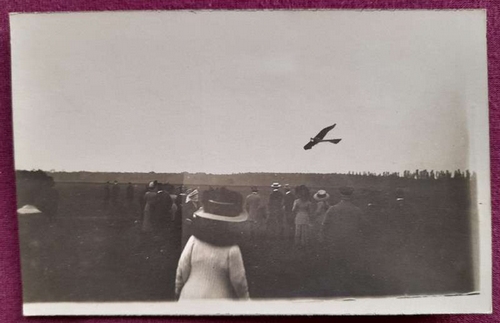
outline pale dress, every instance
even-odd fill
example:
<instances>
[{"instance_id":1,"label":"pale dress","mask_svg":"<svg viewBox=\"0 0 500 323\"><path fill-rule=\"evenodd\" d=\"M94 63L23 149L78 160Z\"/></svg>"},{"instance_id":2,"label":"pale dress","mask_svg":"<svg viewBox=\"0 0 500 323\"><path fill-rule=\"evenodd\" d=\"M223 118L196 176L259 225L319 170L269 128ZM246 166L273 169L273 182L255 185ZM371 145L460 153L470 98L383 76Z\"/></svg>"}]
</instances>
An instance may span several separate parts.
<instances>
[{"instance_id":1,"label":"pale dress","mask_svg":"<svg viewBox=\"0 0 500 323\"><path fill-rule=\"evenodd\" d=\"M296 213L295 220L295 243L299 245L307 245L310 241L310 234L311 226L310 219L311 201L304 201L300 199L296 199L293 205L292 212Z\"/></svg>"},{"instance_id":2,"label":"pale dress","mask_svg":"<svg viewBox=\"0 0 500 323\"><path fill-rule=\"evenodd\" d=\"M153 229L152 225L151 220L153 209L154 206L157 200L157 192L148 191L147 193L146 191L144 198L145 202L145 206L143 212L143 220L141 230L144 232L151 232Z\"/></svg>"},{"instance_id":3,"label":"pale dress","mask_svg":"<svg viewBox=\"0 0 500 323\"><path fill-rule=\"evenodd\" d=\"M192 299L249 299L249 294L245 270L240 249L237 245L229 246L215 246L200 240L191 235L181 255L177 269L176 280L176 294L179 295L179 300Z\"/></svg>"}]
</instances>

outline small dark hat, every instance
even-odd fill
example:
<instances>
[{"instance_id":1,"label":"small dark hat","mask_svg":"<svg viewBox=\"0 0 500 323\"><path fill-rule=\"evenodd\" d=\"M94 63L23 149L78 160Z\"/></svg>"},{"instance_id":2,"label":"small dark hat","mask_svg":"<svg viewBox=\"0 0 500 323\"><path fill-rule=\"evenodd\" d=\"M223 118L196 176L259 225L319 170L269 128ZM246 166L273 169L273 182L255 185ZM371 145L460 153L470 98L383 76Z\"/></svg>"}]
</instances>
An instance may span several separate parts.
<instances>
[{"instance_id":1,"label":"small dark hat","mask_svg":"<svg viewBox=\"0 0 500 323\"><path fill-rule=\"evenodd\" d=\"M354 188L349 186L343 186L339 188L339 192L343 195L348 196L352 195L354 191Z\"/></svg>"}]
</instances>

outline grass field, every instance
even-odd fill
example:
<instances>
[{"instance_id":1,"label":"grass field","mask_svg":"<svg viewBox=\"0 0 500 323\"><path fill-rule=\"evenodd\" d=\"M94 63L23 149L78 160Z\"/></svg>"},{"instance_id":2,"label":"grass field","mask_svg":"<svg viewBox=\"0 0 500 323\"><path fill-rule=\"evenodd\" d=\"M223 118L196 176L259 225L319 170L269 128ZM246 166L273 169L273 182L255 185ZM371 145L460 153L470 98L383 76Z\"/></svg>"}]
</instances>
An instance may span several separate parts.
<instances>
[{"instance_id":1,"label":"grass field","mask_svg":"<svg viewBox=\"0 0 500 323\"><path fill-rule=\"evenodd\" d=\"M246 269L251 298L348 297L466 293L474 290L473 249L477 237L474 233L478 215L471 206L471 189L468 180L408 180L392 183L388 179L384 181L358 181L355 185L354 203L365 211L361 229L363 238L352 242L342 250L333 250L320 242L305 248L297 248L287 238L270 235L263 224L258 239L249 239L244 233L240 244ZM140 208L138 197L143 188L142 184L136 188L136 200L131 204L125 203L125 186L122 187L118 205L106 207L102 200L103 184L97 183L60 183L55 184L60 196L58 214L51 222L44 216L19 216L22 257L24 302L173 300L175 271L181 249L177 234L155 240L140 233ZM406 195L406 211L411 217L403 217L395 204L394 190L399 186L405 187ZM331 195L331 203L341 200L336 186L324 187ZM246 196L250 191L248 186L231 186ZM261 196L268 196L271 191L267 184L260 187ZM401 234L409 225L415 228L411 236ZM235 228L239 233L246 230L244 224ZM373 203L375 207L367 208L368 203ZM312 192L320 187L311 187Z\"/></svg>"}]
</instances>

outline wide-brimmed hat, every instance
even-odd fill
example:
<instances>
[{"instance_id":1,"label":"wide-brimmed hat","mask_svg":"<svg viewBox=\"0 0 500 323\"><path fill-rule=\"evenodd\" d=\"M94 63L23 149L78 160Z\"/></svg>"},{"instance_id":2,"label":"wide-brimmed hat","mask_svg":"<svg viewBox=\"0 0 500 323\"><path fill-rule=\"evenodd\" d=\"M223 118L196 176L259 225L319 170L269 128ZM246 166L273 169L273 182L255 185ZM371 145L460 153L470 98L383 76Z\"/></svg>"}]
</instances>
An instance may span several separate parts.
<instances>
[{"instance_id":1,"label":"wide-brimmed hat","mask_svg":"<svg viewBox=\"0 0 500 323\"><path fill-rule=\"evenodd\" d=\"M195 212L194 215L199 217L218 221L231 222L242 222L247 220L248 214L243 207L243 198L241 194L237 192L229 190L223 187L218 189L213 189L203 192L202 197L202 207Z\"/></svg>"},{"instance_id":2,"label":"wide-brimmed hat","mask_svg":"<svg viewBox=\"0 0 500 323\"><path fill-rule=\"evenodd\" d=\"M281 189L281 185L277 182L276 182L272 184L271 187L272 188L275 190L279 189L280 187Z\"/></svg>"},{"instance_id":3,"label":"wide-brimmed hat","mask_svg":"<svg viewBox=\"0 0 500 323\"><path fill-rule=\"evenodd\" d=\"M318 190L313 196L313 198L317 201L323 201L329 199L330 195L324 190Z\"/></svg>"},{"instance_id":4,"label":"wide-brimmed hat","mask_svg":"<svg viewBox=\"0 0 500 323\"><path fill-rule=\"evenodd\" d=\"M35 206L31 205L24 205L24 206L18 209L17 212L19 214L39 214L43 213Z\"/></svg>"}]
</instances>

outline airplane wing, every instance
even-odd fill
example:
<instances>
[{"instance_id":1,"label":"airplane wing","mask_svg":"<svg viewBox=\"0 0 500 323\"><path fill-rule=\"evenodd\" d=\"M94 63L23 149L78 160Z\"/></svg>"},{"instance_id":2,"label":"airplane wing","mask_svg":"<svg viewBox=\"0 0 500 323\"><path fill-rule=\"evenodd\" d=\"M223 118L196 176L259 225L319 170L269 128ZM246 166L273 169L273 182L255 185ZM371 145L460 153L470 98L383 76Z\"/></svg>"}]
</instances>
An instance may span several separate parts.
<instances>
[{"instance_id":1,"label":"airplane wing","mask_svg":"<svg viewBox=\"0 0 500 323\"><path fill-rule=\"evenodd\" d=\"M327 127L321 130L315 137L315 138L319 139L323 139L329 131L333 129L336 125L335 123L334 125Z\"/></svg>"},{"instance_id":2,"label":"airplane wing","mask_svg":"<svg viewBox=\"0 0 500 323\"><path fill-rule=\"evenodd\" d=\"M308 142L304 147L305 150L309 150L310 149L317 144L313 142Z\"/></svg>"},{"instance_id":3,"label":"airplane wing","mask_svg":"<svg viewBox=\"0 0 500 323\"><path fill-rule=\"evenodd\" d=\"M325 140L323 141L329 142L335 144L339 143L342 139L333 139L331 140Z\"/></svg>"}]
</instances>

